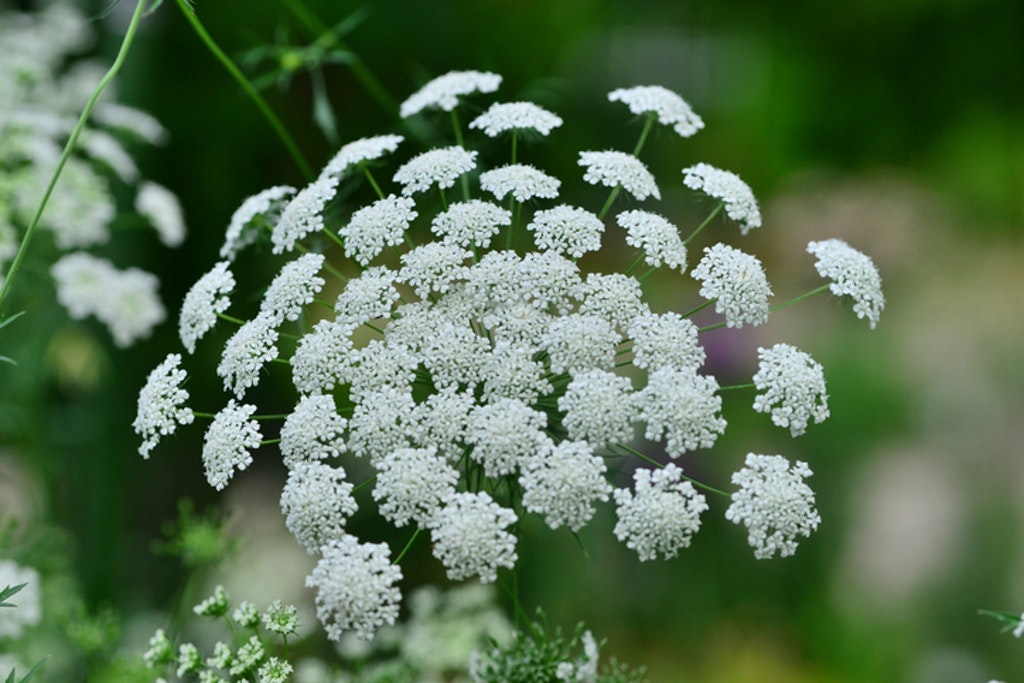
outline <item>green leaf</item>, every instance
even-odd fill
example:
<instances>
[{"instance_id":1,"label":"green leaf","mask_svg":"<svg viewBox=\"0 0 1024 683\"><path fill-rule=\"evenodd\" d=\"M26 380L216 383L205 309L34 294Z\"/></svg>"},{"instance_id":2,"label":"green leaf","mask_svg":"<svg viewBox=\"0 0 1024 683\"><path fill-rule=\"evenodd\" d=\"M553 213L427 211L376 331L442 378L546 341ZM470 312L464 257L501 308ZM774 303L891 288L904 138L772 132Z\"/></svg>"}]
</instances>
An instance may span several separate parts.
<instances>
[{"instance_id":1,"label":"green leaf","mask_svg":"<svg viewBox=\"0 0 1024 683\"><path fill-rule=\"evenodd\" d=\"M20 584L6 587L2 590L0 590L0 607L16 607L16 605L12 603L7 603L6 600L21 591L24 587L28 585L27 582Z\"/></svg>"},{"instance_id":2,"label":"green leaf","mask_svg":"<svg viewBox=\"0 0 1024 683\"><path fill-rule=\"evenodd\" d=\"M46 659L44 659L39 661L21 680L20 683L27 683L34 678L36 674L40 671L45 663Z\"/></svg>"}]
</instances>

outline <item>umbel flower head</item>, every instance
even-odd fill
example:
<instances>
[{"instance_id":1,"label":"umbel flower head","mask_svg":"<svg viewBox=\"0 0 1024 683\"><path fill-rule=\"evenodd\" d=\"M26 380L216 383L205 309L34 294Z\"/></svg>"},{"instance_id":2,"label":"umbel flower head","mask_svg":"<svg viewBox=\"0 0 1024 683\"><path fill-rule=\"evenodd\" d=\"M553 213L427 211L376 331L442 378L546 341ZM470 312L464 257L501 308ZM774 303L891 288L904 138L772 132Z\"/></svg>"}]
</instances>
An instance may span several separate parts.
<instances>
[{"instance_id":1,"label":"umbel flower head","mask_svg":"<svg viewBox=\"0 0 1024 683\"><path fill-rule=\"evenodd\" d=\"M714 447L726 428L721 394L746 387L722 386L704 364L703 329L690 316L711 304L725 320L711 328L762 324L768 318L771 289L759 259L723 241L732 235L712 239L688 279L687 246L704 226L683 226L655 209L609 212L619 198L628 203L660 199L661 189L638 153L583 151L576 177L558 178L518 157L515 139L523 130L544 135L563 121L537 104L497 104L434 149L413 149L396 135L365 138L342 146L315 181L297 190L272 188L249 199L230 222L229 254L192 288L182 309L182 339L189 351L223 338L217 372L230 399L208 426L202 457L210 485L221 490L248 468L258 447L261 459L277 452L288 472L279 502L286 525L301 547L320 561L306 583L317 590L318 616L332 639L351 631L366 639L398 615L401 545L359 540L347 523L354 514L374 511L394 528L415 527L412 543L427 542L450 579L494 582L518 563L518 538L525 528L583 530L602 506L614 506L618 520L613 534L644 561L675 556L689 546L704 514L728 497L728 519L747 525L755 556L789 555L818 524L804 463L792 467L780 456L753 456L735 477L736 493L689 479L671 459ZM822 368L803 352L782 344L760 351L753 407L796 435L828 416ZM161 435L202 414L186 406L180 355L172 356L154 372L141 397L136 425L147 456ZM498 88L500 76L478 72L455 72L434 80L402 104L405 117L455 110L466 96L477 98ZM704 125L677 94L649 86L611 93L650 124L671 125L685 138ZM700 164L685 171L688 184L720 200L727 213L745 230L761 223L751 189L731 175ZM234 283L250 246L268 240L283 263L256 301ZM863 263L839 247L813 247L844 294L870 302ZM658 268L677 280L678 310L654 310L645 277ZM603 206L576 205L566 197L593 193L606 192ZM487 167L507 137L511 162ZM610 472L633 471L633 487L621 487ZM630 253L592 257L609 242ZM255 391L272 374L278 382L274 391ZM214 324L230 327L221 335L206 334ZM523 516L536 516L543 525L522 524ZM610 272L594 271L591 261L611 267ZM583 669L564 666L566 677Z\"/></svg>"}]
</instances>

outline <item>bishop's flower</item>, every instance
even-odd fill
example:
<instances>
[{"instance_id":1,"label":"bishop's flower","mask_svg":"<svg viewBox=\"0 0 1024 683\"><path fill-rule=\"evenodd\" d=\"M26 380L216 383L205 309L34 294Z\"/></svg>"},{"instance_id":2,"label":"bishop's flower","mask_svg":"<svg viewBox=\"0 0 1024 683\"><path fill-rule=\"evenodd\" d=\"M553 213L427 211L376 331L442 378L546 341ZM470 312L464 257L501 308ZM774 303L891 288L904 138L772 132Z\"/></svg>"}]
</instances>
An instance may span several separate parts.
<instances>
[{"instance_id":1,"label":"bishop's flower","mask_svg":"<svg viewBox=\"0 0 1024 683\"><path fill-rule=\"evenodd\" d=\"M659 470L639 469L634 472L634 492L621 488L614 491L618 520L614 530L616 537L637 552L641 561L651 560L661 555L667 558L675 557L679 550L689 546L692 538L700 526L700 514L709 508L704 496L696 490L692 483L683 479L682 470L673 464L669 464Z\"/></svg>"},{"instance_id":2,"label":"bishop's flower","mask_svg":"<svg viewBox=\"0 0 1024 683\"><path fill-rule=\"evenodd\" d=\"M278 334L274 320L267 315L259 315L241 326L226 343L217 370L217 375L223 378L225 390L231 390L237 398L241 398L248 388L258 385L264 365L278 356L277 346Z\"/></svg>"},{"instance_id":3,"label":"bishop's flower","mask_svg":"<svg viewBox=\"0 0 1024 683\"><path fill-rule=\"evenodd\" d=\"M402 577L401 569L390 561L390 552L386 544L361 543L354 536L346 535L340 539L332 540L320 549L322 558L306 580L306 586L317 589L316 599L317 617L323 625L329 638L338 642L346 631L353 631L360 639L371 640L380 626L393 624L399 613L400 592L397 586Z\"/></svg>"},{"instance_id":4,"label":"bishop's flower","mask_svg":"<svg viewBox=\"0 0 1024 683\"><path fill-rule=\"evenodd\" d=\"M472 200L464 202L454 202L444 211L437 214L431 223L432 231L446 240L463 247L473 246L486 248L502 226L509 226L512 218L511 212L492 203L479 200Z\"/></svg>"},{"instance_id":5,"label":"bishop's flower","mask_svg":"<svg viewBox=\"0 0 1024 683\"><path fill-rule=\"evenodd\" d=\"M728 216L740 224L741 233L745 235L750 229L761 227L761 217L757 202L749 186L734 173L722 170L705 163L700 163L683 170L685 186L695 190L701 190L706 194L723 202Z\"/></svg>"},{"instance_id":6,"label":"bishop's flower","mask_svg":"<svg viewBox=\"0 0 1024 683\"><path fill-rule=\"evenodd\" d=\"M254 405L239 405L232 398L226 407L216 414L205 434L202 456L208 483L217 490L222 490L233 476L236 469L244 471L252 462L250 451L260 446L262 438L258 423L250 419L257 409Z\"/></svg>"},{"instance_id":7,"label":"bishop's flower","mask_svg":"<svg viewBox=\"0 0 1024 683\"><path fill-rule=\"evenodd\" d=\"M568 372L574 374L593 369L609 370L614 366L616 345L621 340L611 322L603 318L592 315L574 313L566 316L554 318L550 323L546 332L542 337L541 344L549 354L550 366L553 372Z\"/></svg>"},{"instance_id":8,"label":"bishop's flower","mask_svg":"<svg viewBox=\"0 0 1024 683\"><path fill-rule=\"evenodd\" d=\"M703 297L715 301L715 311L725 315L727 327L741 327L745 324L760 325L767 321L769 314L768 298L772 292L760 260L757 257L720 243L704 249L705 255L691 273L693 278L703 282L699 294Z\"/></svg>"},{"instance_id":9,"label":"bishop's flower","mask_svg":"<svg viewBox=\"0 0 1024 683\"><path fill-rule=\"evenodd\" d=\"M794 437L803 434L809 422L822 423L829 415L823 367L808 354L790 345L779 343L769 349L758 348L760 362L758 371L752 379L759 393L754 400L754 410L763 413L770 413L773 423L782 427L788 427Z\"/></svg>"},{"instance_id":10,"label":"bishop's flower","mask_svg":"<svg viewBox=\"0 0 1024 683\"><path fill-rule=\"evenodd\" d=\"M615 217L619 225L627 230L626 243L645 252L645 262L654 267L659 267L663 264L685 273L687 250L678 233L678 229L664 217L657 214L639 210L633 210L620 213Z\"/></svg>"},{"instance_id":11,"label":"bishop's flower","mask_svg":"<svg viewBox=\"0 0 1024 683\"><path fill-rule=\"evenodd\" d=\"M395 182L403 185L402 195L406 196L425 191L435 184L443 190L452 187L458 178L476 167L477 152L458 146L449 147L433 149L415 156L398 169L393 178Z\"/></svg>"},{"instance_id":12,"label":"bishop's flower","mask_svg":"<svg viewBox=\"0 0 1024 683\"><path fill-rule=\"evenodd\" d=\"M229 296L235 287L235 280L229 268L231 262L221 261L194 283L186 295L179 314L179 336L188 353L194 353L197 341L216 325L217 315L226 311L230 304Z\"/></svg>"},{"instance_id":13,"label":"bishop's flower","mask_svg":"<svg viewBox=\"0 0 1024 683\"><path fill-rule=\"evenodd\" d=\"M334 397L328 394L315 394L301 397L295 407L285 420L281 429L279 446L285 466L291 467L300 462L325 459L329 457L337 457L345 450L344 432L347 425L346 419L337 413Z\"/></svg>"},{"instance_id":14,"label":"bishop's flower","mask_svg":"<svg viewBox=\"0 0 1024 683\"><path fill-rule=\"evenodd\" d=\"M505 529L516 522L517 518L514 512L497 504L486 492L461 492L453 495L431 520L431 538L434 554L446 568L448 577L453 580L462 580L478 574L481 582L490 583L496 580L498 567L512 568L518 558L515 549L516 537Z\"/></svg>"},{"instance_id":15,"label":"bishop's flower","mask_svg":"<svg viewBox=\"0 0 1024 683\"><path fill-rule=\"evenodd\" d=\"M586 151L579 154L579 165L587 169L583 179L590 184L607 186L612 188L621 187L632 195L638 200L642 201L650 196L660 199L660 192L653 176L644 164L631 154L618 151Z\"/></svg>"},{"instance_id":16,"label":"bishop's flower","mask_svg":"<svg viewBox=\"0 0 1024 683\"><path fill-rule=\"evenodd\" d=\"M452 71L430 81L402 103L400 107L401 118L406 118L416 114L425 109L433 108L451 111L457 106L460 97L478 92L487 93L496 91L502 80L501 76L490 72L468 71Z\"/></svg>"},{"instance_id":17,"label":"bishop's flower","mask_svg":"<svg viewBox=\"0 0 1024 683\"><path fill-rule=\"evenodd\" d=\"M271 283L264 296L260 309L260 314L267 316L276 326L285 320L297 320L305 306L313 302L314 297L327 282L318 274L324 262L324 255L315 253L306 253L285 265Z\"/></svg>"},{"instance_id":18,"label":"bishop's flower","mask_svg":"<svg viewBox=\"0 0 1024 683\"><path fill-rule=\"evenodd\" d=\"M596 215L587 210L566 205L561 205L552 209L538 211L527 227L533 234L538 247L568 254L577 259L586 252L599 250L601 235L604 230L604 224Z\"/></svg>"},{"instance_id":19,"label":"bishop's flower","mask_svg":"<svg viewBox=\"0 0 1024 683\"><path fill-rule=\"evenodd\" d=\"M557 401L558 408L566 413L563 422L570 439L588 442L595 446L601 446L607 443L627 442L633 437L633 422L636 417L636 407L631 380L608 371L597 369L576 374L567 385L565 392Z\"/></svg>"},{"instance_id":20,"label":"bishop's flower","mask_svg":"<svg viewBox=\"0 0 1024 683\"><path fill-rule=\"evenodd\" d=\"M792 556L797 550L797 536L809 537L822 520L814 506L814 493L803 481L813 474L805 462L798 461L793 466L781 455L762 455L751 453L746 456L745 466L732 475L732 482L740 488L732 494L732 502L725 515L727 520L747 527L749 542L757 559L771 558L777 553L782 557Z\"/></svg>"},{"instance_id":21,"label":"bishop's flower","mask_svg":"<svg viewBox=\"0 0 1024 683\"><path fill-rule=\"evenodd\" d=\"M524 130L538 133L547 136L553 128L561 126L563 122L561 118L537 105L529 102L493 103L487 111L480 115L469 124L469 128L479 128L489 137L496 137L502 133L512 130Z\"/></svg>"},{"instance_id":22,"label":"bishop's flower","mask_svg":"<svg viewBox=\"0 0 1024 683\"><path fill-rule=\"evenodd\" d=\"M830 289L836 296L850 296L854 301L854 311L859 318L866 318L872 329L876 326L885 302L881 287L881 278L871 258L838 239L821 240L808 243L807 251L817 257L816 268L821 276L833 280Z\"/></svg>"},{"instance_id":23,"label":"bishop's flower","mask_svg":"<svg viewBox=\"0 0 1024 683\"><path fill-rule=\"evenodd\" d=\"M617 89L608 94L609 101L618 101L627 105L632 113L637 115L652 114L657 116L659 123L673 126L676 133L683 137L690 137L704 127L704 122L691 108L687 102L677 94L661 86L654 85Z\"/></svg>"},{"instance_id":24,"label":"bishop's flower","mask_svg":"<svg viewBox=\"0 0 1024 683\"><path fill-rule=\"evenodd\" d=\"M309 555L317 554L322 547L345 536L345 526L347 519L358 510L356 502L352 495L353 485L345 480L345 471L320 462L296 462L290 469L288 478L281 495L280 504L287 528Z\"/></svg>"},{"instance_id":25,"label":"bishop's flower","mask_svg":"<svg viewBox=\"0 0 1024 683\"><path fill-rule=\"evenodd\" d=\"M404 139L402 135L381 135L361 139L344 145L324 167L320 176L329 175L341 176L345 174L351 167L380 158L386 154L393 152Z\"/></svg>"},{"instance_id":26,"label":"bishop's flower","mask_svg":"<svg viewBox=\"0 0 1024 683\"><path fill-rule=\"evenodd\" d=\"M516 201L521 203L536 198L553 199L557 197L561 184L560 180L541 171L532 166L523 164L511 164L483 172L479 178L482 189L490 193L500 200L511 194Z\"/></svg>"},{"instance_id":27,"label":"bishop's flower","mask_svg":"<svg viewBox=\"0 0 1024 683\"><path fill-rule=\"evenodd\" d=\"M344 239L346 256L353 257L364 266L379 255L387 246L394 246L400 243L411 222L417 215L412 198L390 195L356 211L347 224L339 229L339 235Z\"/></svg>"},{"instance_id":28,"label":"bishop's flower","mask_svg":"<svg viewBox=\"0 0 1024 683\"><path fill-rule=\"evenodd\" d=\"M181 358L180 354L169 354L149 375L139 394L137 415L133 423L133 430L145 439L139 449L140 454L146 459L161 437L171 434L175 431L178 424L191 424L194 419L193 411L184 405L190 394L181 386L188 375L180 366Z\"/></svg>"},{"instance_id":29,"label":"bishop's flower","mask_svg":"<svg viewBox=\"0 0 1024 683\"><path fill-rule=\"evenodd\" d=\"M636 394L640 420L647 423L646 438L657 441L665 436L667 453L674 458L699 448L710 448L724 431L726 424L720 413L722 400L717 394L718 384L714 377L698 375L693 368L680 369L660 368L649 373L648 384Z\"/></svg>"},{"instance_id":30,"label":"bishop's flower","mask_svg":"<svg viewBox=\"0 0 1024 683\"><path fill-rule=\"evenodd\" d=\"M339 177L331 175L324 175L308 185L297 193L284 208L271 234L272 248L273 253L279 254L293 249L296 242L313 233L318 232L324 228L323 211L327 202L336 195Z\"/></svg>"},{"instance_id":31,"label":"bishop's flower","mask_svg":"<svg viewBox=\"0 0 1024 683\"><path fill-rule=\"evenodd\" d=\"M220 257L230 262L234 260L239 251L255 242L262 230L260 226L255 225L260 219L271 227L276 223L289 198L296 192L295 188L288 186L274 186L247 198L233 214L225 234L225 239L220 251Z\"/></svg>"},{"instance_id":32,"label":"bishop's flower","mask_svg":"<svg viewBox=\"0 0 1024 683\"><path fill-rule=\"evenodd\" d=\"M426 526L446 501L455 494L455 487L460 475L433 447L423 448L399 448L378 460L376 466L378 472L373 493L374 499L378 502L380 514L400 528L412 520L421 526Z\"/></svg>"},{"instance_id":33,"label":"bishop's flower","mask_svg":"<svg viewBox=\"0 0 1024 683\"><path fill-rule=\"evenodd\" d=\"M575 533L588 523L595 512L594 502L608 500L612 488L605 479L606 467L603 459L594 454L593 447L585 442L575 441L564 441L549 450L538 451L524 460L519 481L523 489L523 505L529 511L541 515L553 530L565 525Z\"/></svg>"},{"instance_id":34,"label":"bishop's flower","mask_svg":"<svg viewBox=\"0 0 1024 683\"><path fill-rule=\"evenodd\" d=\"M706 357L705 352L698 339L698 329L694 323L674 312L659 314L648 312L637 316L632 320L627 332L633 343L633 365L640 368L656 369L665 367L678 369L691 368L695 370L704 364Z\"/></svg>"}]
</instances>

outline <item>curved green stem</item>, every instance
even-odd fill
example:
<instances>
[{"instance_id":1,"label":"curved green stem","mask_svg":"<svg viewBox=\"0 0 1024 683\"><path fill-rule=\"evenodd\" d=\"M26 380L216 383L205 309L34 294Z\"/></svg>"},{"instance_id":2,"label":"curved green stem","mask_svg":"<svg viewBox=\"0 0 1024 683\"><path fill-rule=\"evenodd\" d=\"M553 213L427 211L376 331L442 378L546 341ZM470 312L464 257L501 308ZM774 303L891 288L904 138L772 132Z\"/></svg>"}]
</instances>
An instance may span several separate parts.
<instances>
[{"instance_id":1,"label":"curved green stem","mask_svg":"<svg viewBox=\"0 0 1024 683\"><path fill-rule=\"evenodd\" d=\"M188 0L177 0L177 4L201 40L255 103L283 143L305 177L311 181L314 177L313 171L293 139L281 122L255 87L234 63L221 49L216 43L199 20L194 8L189 4Z\"/></svg>"},{"instance_id":2,"label":"curved green stem","mask_svg":"<svg viewBox=\"0 0 1024 683\"><path fill-rule=\"evenodd\" d=\"M608 211L622 189L621 185L616 185L611 191L603 206L598 214L599 219L603 220Z\"/></svg>"},{"instance_id":3,"label":"curved green stem","mask_svg":"<svg viewBox=\"0 0 1024 683\"><path fill-rule=\"evenodd\" d=\"M414 532L401 551L392 562L392 564L399 564L411 547L421 532L421 528L417 527Z\"/></svg>"},{"instance_id":4,"label":"curved green stem","mask_svg":"<svg viewBox=\"0 0 1024 683\"><path fill-rule=\"evenodd\" d=\"M832 283L826 283L816 288L782 303L772 306L769 310L773 312L791 305L815 295L821 293L830 289Z\"/></svg>"},{"instance_id":5,"label":"curved green stem","mask_svg":"<svg viewBox=\"0 0 1024 683\"><path fill-rule=\"evenodd\" d=\"M101 79L91 95L70 135L33 217L22 239L18 249L5 276L0 284L0 311L28 249L48 201L64 168L72 153L92 111L100 96L122 67L145 11L146 0L139 0L128 26L119 51L110 67Z\"/></svg>"},{"instance_id":6,"label":"curved green stem","mask_svg":"<svg viewBox=\"0 0 1024 683\"><path fill-rule=\"evenodd\" d=\"M633 151L633 156L638 157L644 145L649 134L653 127L654 122L656 118L656 114L652 112L648 114L646 122L639 139Z\"/></svg>"},{"instance_id":7,"label":"curved green stem","mask_svg":"<svg viewBox=\"0 0 1024 683\"><path fill-rule=\"evenodd\" d=\"M366 163L361 161L360 165L365 176L373 188L379 199L383 199L386 197L375 180Z\"/></svg>"}]
</instances>

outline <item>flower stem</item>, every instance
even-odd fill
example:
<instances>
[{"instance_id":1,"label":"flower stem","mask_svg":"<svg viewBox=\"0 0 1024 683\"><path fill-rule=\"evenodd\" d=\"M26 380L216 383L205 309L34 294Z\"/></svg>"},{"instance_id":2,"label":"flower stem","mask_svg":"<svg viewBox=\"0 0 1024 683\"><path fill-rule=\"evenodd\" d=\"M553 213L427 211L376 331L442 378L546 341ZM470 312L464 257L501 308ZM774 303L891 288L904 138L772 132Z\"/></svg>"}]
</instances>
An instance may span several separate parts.
<instances>
[{"instance_id":1,"label":"flower stem","mask_svg":"<svg viewBox=\"0 0 1024 683\"><path fill-rule=\"evenodd\" d=\"M72 154L82 131L102 92L118 73L124 62L144 13L147 0L139 0L121 44L119 51L110 67L98 83L82 111L77 122L70 135L33 217L22 238L20 245L0 286L0 310L24 258L40 221L45 208L64 167Z\"/></svg>"},{"instance_id":2,"label":"flower stem","mask_svg":"<svg viewBox=\"0 0 1024 683\"><path fill-rule=\"evenodd\" d=\"M646 455L621 443L616 443L615 446L659 468L665 468L664 464L660 463ZM729 493L703 483L684 474L681 474L682 477L696 486L713 493L728 497L732 497Z\"/></svg>"},{"instance_id":3,"label":"flower stem","mask_svg":"<svg viewBox=\"0 0 1024 683\"><path fill-rule=\"evenodd\" d=\"M611 191L603 206L598 214L599 219L603 220L609 209L621 190L621 185L616 185Z\"/></svg>"},{"instance_id":4,"label":"flower stem","mask_svg":"<svg viewBox=\"0 0 1024 683\"><path fill-rule=\"evenodd\" d=\"M820 293L826 291L831 287L831 283L826 283L816 288L782 303L774 305L769 310L773 312L789 306L803 300Z\"/></svg>"},{"instance_id":5,"label":"flower stem","mask_svg":"<svg viewBox=\"0 0 1024 683\"><path fill-rule=\"evenodd\" d=\"M459 147L464 148L464 140L460 123L456 109L453 108L450 113L452 123L456 142ZM460 182L464 201L469 201L470 197L468 175L464 173L460 177Z\"/></svg>"},{"instance_id":6,"label":"flower stem","mask_svg":"<svg viewBox=\"0 0 1024 683\"><path fill-rule=\"evenodd\" d=\"M684 246L688 245L710 222L722 209L724 206L724 202L720 202L716 207L708 216L683 242Z\"/></svg>"},{"instance_id":7,"label":"flower stem","mask_svg":"<svg viewBox=\"0 0 1024 683\"><path fill-rule=\"evenodd\" d=\"M228 71L257 106L283 143L303 174L308 180L312 180L314 176L311 168L294 140L254 86L228 56L221 49L216 43L199 20L194 8L189 4L188 0L177 0L177 4L201 40L216 58Z\"/></svg>"},{"instance_id":8,"label":"flower stem","mask_svg":"<svg viewBox=\"0 0 1024 683\"><path fill-rule=\"evenodd\" d=\"M655 113L651 112L648 115L643 129L633 152L633 157L638 157L645 143L650 131L652 130L656 115Z\"/></svg>"},{"instance_id":9,"label":"flower stem","mask_svg":"<svg viewBox=\"0 0 1024 683\"><path fill-rule=\"evenodd\" d=\"M412 546L422 530L418 526L403 548L393 561L392 564L398 565Z\"/></svg>"},{"instance_id":10,"label":"flower stem","mask_svg":"<svg viewBox=\"0 0 1024 683\"><path fill-rule=\"evenodd\" d=\"M373 188L379 199L384 199L385 197L381 189L375 180L365 162L361 162L360 164L365 176Z\"/></svg>"},{"instance_id":11,"label":"flower stem","mask_svg":"<svg viewBox=\"0 0 1024 683\"><path fill-rule=\"evenodd\" d=\"M719 392L723 391L740 390L755 388L757 386L753 383L747 383L745 384L732 385L724 386L720 386L718 389Z\"/></svg>"}]
</instances>

